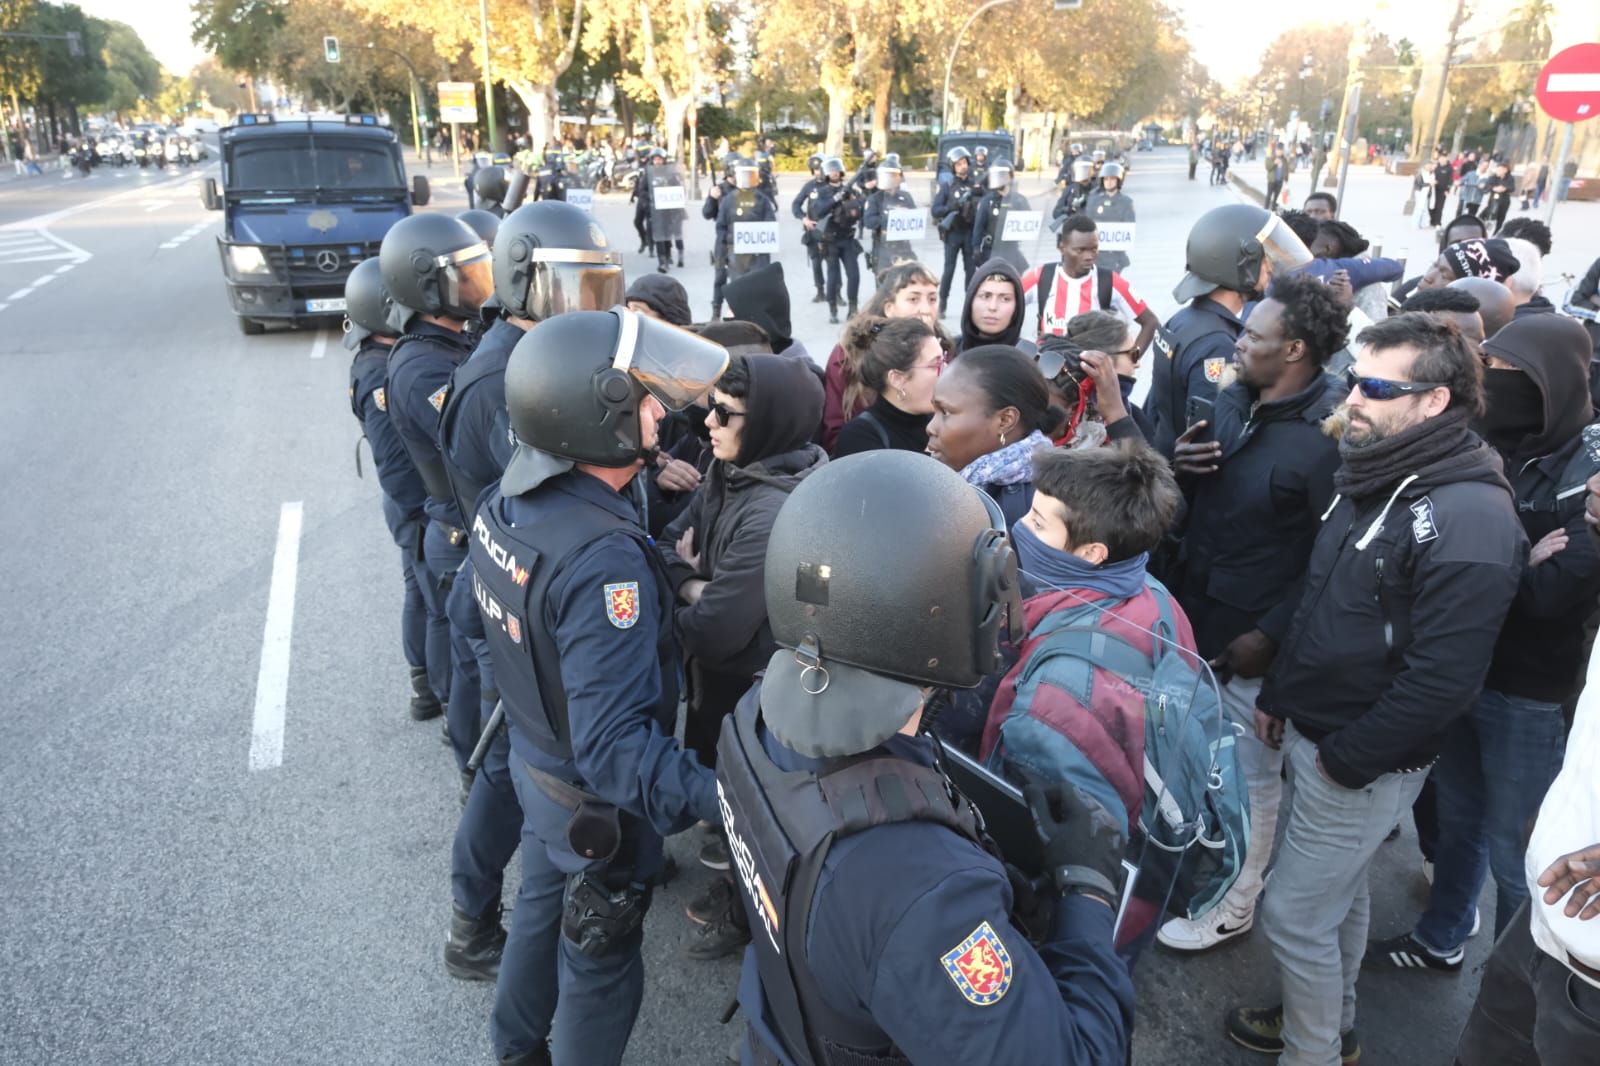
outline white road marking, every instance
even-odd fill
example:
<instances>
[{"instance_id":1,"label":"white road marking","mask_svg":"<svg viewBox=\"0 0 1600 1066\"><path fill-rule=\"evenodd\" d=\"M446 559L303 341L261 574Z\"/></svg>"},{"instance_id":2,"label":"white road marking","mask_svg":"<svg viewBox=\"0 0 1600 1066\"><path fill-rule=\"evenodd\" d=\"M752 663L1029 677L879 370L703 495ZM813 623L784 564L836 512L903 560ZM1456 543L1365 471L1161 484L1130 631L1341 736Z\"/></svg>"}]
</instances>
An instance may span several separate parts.
<instances>
[{"instance_id":1,"label":"white road marking","mask_svg":"<svg viewBox=\"0 0 1600 1066\"><path fill-rule=\"evenodd\" d=\"M32 287L36 288L53 281L56 277L55 272L41 276L32 283Z\"/></svg>"},{"instance_id":2,"label":"white road marking","mask_svg":"<svg viewBox=\"0 0 1600 1066\"><path fill-rule=\"evenodd\" d=\"M296 501L282 504L271 578L258 675L248 766L251 772L280 767L283 757L287 689L299 547L303 518L303 503Z\"/></svg>"},{"instance_id":3,"label":"white road marking","mask_svg":"<svg viewBox=\"0 0 1600 1066\"><path fill-rule=\"evenodd\" d=\"M30 294L33 290L32 285L14 292L7 297L8 302L14 302Z\"/></svg>"},{"instance_id":4,"label":"white road marking","mask_svg":"<svg viewBox=\"0 0 1600 1066\"><path fill-rule=\"evenodd\" d=\"M310 354L310 359L320 359L324 356L328 338L327 332L323 330L319 330L316 335Z\"/></svg>"},{"instance_id":5,"label":"white road marking","mask_svg":"<svg viewBox=\"0 0 1600 1066\"><path fill-rule=\"evenodd\" d=\"M190 227L181 233L160 245L160 249L169 250L174 249L197 236L212 224L212 220L207 220Z\"/></svg>"},{"instance_id":6,"label":"white road marking","mask_svg":"<svg viewBox=\"0 0 1600 1066\"><path fill-rule=\"evenodd\" d=\"M57 276L63 274L73 269L78 263L69 263L57 268L54 272Z\"/></svg>"},{"instance_id":7,"label":"white road marking","mask_svg":"<svg viewBox=\"0 0 1600 1066\"><path fill-rule=\"evenodd\" d=\"M171 205L173 201L161 199L143 201L144 206L147 213L156 211Z\"/></svg>"},{"instance_id":8,"label":"white road marking","mask_svg":"<svg viewBox=\"0 0 1600 1066\"><path fill-rule=\"evenodd\" d=\"M0 303L0 311L5 310L9 305L9 303Z\"/></svg>"}]
</instances>

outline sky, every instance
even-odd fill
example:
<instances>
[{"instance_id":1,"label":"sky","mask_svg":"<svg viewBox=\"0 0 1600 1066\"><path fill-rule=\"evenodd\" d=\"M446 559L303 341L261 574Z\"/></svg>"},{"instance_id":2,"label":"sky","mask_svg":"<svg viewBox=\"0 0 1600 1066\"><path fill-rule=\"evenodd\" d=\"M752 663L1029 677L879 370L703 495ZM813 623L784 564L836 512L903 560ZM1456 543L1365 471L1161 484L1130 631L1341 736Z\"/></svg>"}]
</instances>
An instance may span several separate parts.
<instances>
[{"instance_id":1,"label":"sky","mask_svg":"<svg viewBox=\"0 0 1600 1066\"><path fill-rule=\"evenodd\" d=\"M74 0L86 13L100 18L127 23L135 29L150 51L168 71L177 74L185 74L205 56L205 51L190 41L191 14L189 0Z\"/></svg>"}]
</instances>

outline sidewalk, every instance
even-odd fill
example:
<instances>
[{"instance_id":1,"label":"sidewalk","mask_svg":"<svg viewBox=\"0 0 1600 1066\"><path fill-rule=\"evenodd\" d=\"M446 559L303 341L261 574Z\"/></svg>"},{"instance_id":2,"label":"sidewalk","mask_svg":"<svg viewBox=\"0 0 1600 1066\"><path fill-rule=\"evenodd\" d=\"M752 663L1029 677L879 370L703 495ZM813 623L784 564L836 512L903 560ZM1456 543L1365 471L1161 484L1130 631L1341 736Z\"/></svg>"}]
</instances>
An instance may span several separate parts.
<instances>
[{"instance_id":1,"label":"sidewalk","mask_svg":"<svg viewBox=\"0 0 1600 1066\"><path fill-rule=\"evenodd\" d=\"M1387 174L1382 166L1351 166L1339 217L1355 226L1374 246L1369 254L1399 258L1407 261L1407 277L1421 273L1438 254L1437 236L1431 228L1417 228L1403 210L1411 193L1412 177ZM1553 250L1543 263L1544 293L1558 306L1571 283L1563 279L1564 274L1580 279L1600 254L1600 202L1569 202L1557 203L1552 221ZM1265 189L1265 167L1259 161L1247 161L1230 168L1230 179L1254 202L1260 203ZM1298 210L1311 190L1308 166L1293 173L1288 182L1289 206ZM1516 210L1517 200L1507 219L1523 216L1543 219L1548 202L1530 213ZM1453 195L1447 202L1443 217L1446 222L1458 212ZM1338 192L1324 183L1322 191Z\"/></svg>"},{"instance_id":2,"label":"sidewalk","mask_svg":"<svg viewBox=\"0 0 1600 1066\"><path fill-rule=\"evenodd\" d=\"M46 178L58 176L63 166L62 157L58 155L48 155L35 158L33 162L37 164L42 173L38 174L29 173L26 169L26 163L8 162L0 161L0 185L32 179Z\"/></svg>"}]
</instances>

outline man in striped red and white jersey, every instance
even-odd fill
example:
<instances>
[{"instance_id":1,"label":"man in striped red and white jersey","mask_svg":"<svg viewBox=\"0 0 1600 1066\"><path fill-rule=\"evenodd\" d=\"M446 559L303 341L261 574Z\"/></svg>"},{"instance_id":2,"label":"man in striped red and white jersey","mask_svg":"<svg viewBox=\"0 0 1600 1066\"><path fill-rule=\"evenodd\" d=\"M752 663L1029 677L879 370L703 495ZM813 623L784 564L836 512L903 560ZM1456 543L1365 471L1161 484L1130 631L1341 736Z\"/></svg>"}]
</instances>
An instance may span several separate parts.
<instances>
[{"instance_id":1,"label":"man in striped red and white jersey","mask_svg":"<svg viewBox=\"0 0 1600 1066\"><path fill-rule=\"evenodd\" d=\"M1066 219L1056 239L1062 257L1059 263L1047 263L1032 268L1022 275L1023 296L1033 291L1037 310L1037 336L1066 335L1068 322L1075 316L1097 309L1114 311L1138 326L1140 331L1130 354L1136 359L1145 351L1160 325L1159 319L1119 273L1096 265L1099 249L1096 224L1087 215L1075 215Z\"/></svg>"}]
</instances>

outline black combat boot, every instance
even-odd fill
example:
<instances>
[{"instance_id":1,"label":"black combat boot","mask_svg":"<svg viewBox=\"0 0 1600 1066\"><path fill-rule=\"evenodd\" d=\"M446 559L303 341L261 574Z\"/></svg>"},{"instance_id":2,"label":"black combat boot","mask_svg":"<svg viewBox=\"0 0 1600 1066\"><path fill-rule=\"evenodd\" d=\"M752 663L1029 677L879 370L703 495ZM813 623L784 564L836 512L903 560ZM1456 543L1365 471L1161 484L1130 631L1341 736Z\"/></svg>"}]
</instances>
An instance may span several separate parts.
<instances>
[{"instance_id":1,"label":"black combat boot","mask_svg":"<svg viewBox=\"0 0 1600 1066\"><path fill-rule=\"evenodd\" d=\"M813 303L823 303L827 301L823 287L817 286L816 294L813 299Z\"/></svg>"},{"instance_id":2,"label":"black combat boot","mask_svg":"<svg viewBox=\"0 0 1600 1066\"><path fill-rule=\"evenodd\" d=\"M499 1059L499 1066L552 1066L552 1060L547 1044L541 1044L535 1050L522 1054Z\"/></svg>"},{"instance_id":3,"label":"black combat boot","mask_svg":"<svg viewBox=\"0 0 1600 1066\"><path fill-rule=\"evenodd\" d=\"M857 301L853 299L848 301L847 314L847 318L852 318L856 316L857 312Z\"/></svg>"},{"instance_id":4,"label":"black combat boot","mask_svg":"<svg viewBox=\"0 0 1600 1066\"><path fill-rule=\"evenodd\" d=\"M837 303L833 301L829 301L830 321L831 324L839 324L839 320L837 308Z\"/></svg>"},{"instance_id":5,"label":"black combat boot","mask_svg":"<svg viewBox=\"0 0 1600 1066\"><path fill-rule=\"evenodd\" d=\"M444 953L445 966L450 976L463 980L492 982L496 979L507 934L500 921L501 911L499 901L494 901L481 916L473 917L453 905L449 934ZM548 1062L548 1057L531 1061Z\"/></svg>"},{"instance_id":6,"label":"black combat boot","mask_svg":"<svg viewBox=\"0 0 1600 1066\"><path fill-rule=\"evenodd\" d=\"M412 718L418 721L424 721L440 716L443 712L443 708L433 693L429 684L426 667L411 667L410 676L414 694L409 703L409 711Z\"/></svg>"}]
</instances>

